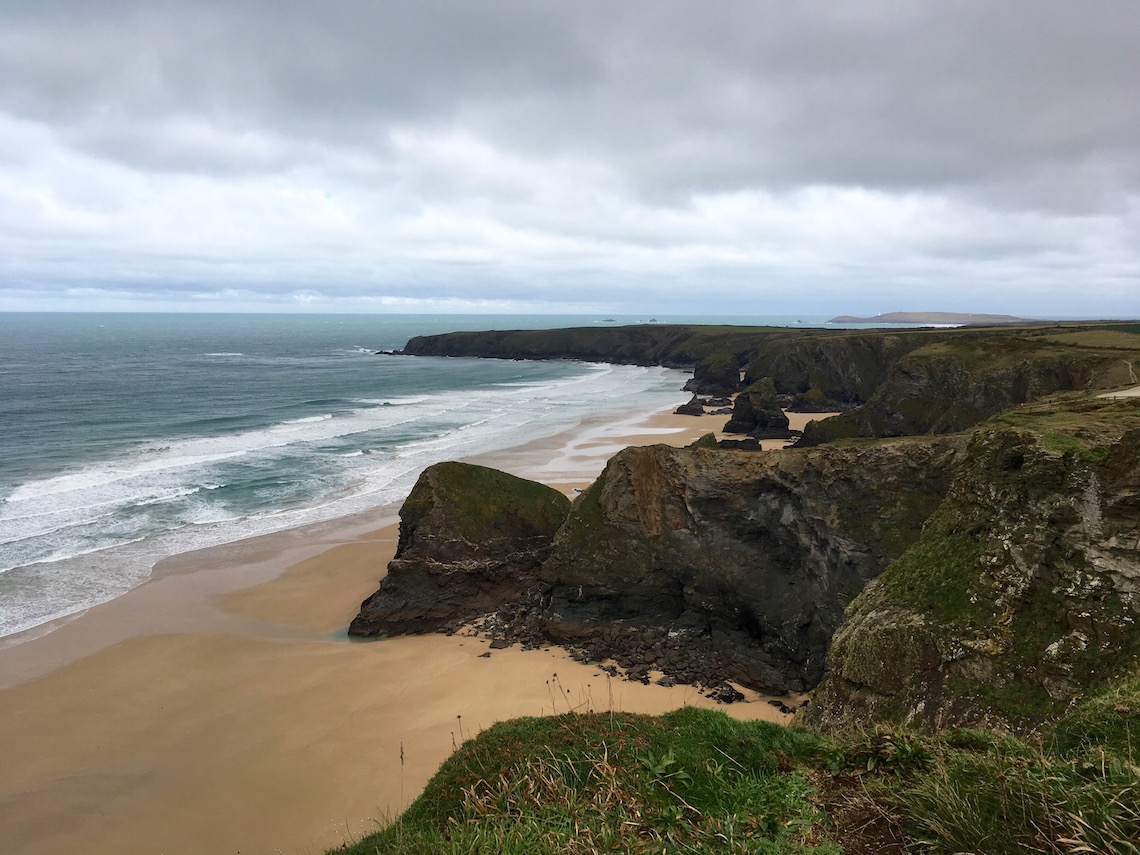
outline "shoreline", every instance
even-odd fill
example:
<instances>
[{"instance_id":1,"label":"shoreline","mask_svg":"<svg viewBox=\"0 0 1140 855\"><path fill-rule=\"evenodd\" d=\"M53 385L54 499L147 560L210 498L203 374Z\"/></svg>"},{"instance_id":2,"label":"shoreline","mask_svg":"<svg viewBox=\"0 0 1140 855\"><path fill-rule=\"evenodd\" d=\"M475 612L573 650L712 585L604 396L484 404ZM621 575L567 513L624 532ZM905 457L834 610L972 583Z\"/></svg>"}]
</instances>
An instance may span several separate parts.
<instances>
[{"instance_id":1,"label":"shoreline","mask_svg":"<svg viewBox=\"0 0 1140 855\"><path fill-rule=\"evenodd\" d=\"M457 743L500 719L567 711L572 708L656 713L688 704L718 707L690 686L664 687L613 680L595 666L573 662L562 649L490 651L486 640L460 634L405 637L368 642L349 641L344 631L362 599L374 592L396 546L398 506L389 505L362 514L173 556L158 563L150 580L120 597L58 622L52 631L0 644L0 769L0 838L23 853L155 851L168 852L320 852L375 830L375 820L407 807ZM683 446L724 424L725 417L691 417L661 411L624 418L596 417L562 433L511 449L463 458L551 484L571 495L593 480L617 447L662 442ZM735 717L786 721L789 717L754 693L746 693L751 702L721 708Z\"/></svg>"}]
</instances>

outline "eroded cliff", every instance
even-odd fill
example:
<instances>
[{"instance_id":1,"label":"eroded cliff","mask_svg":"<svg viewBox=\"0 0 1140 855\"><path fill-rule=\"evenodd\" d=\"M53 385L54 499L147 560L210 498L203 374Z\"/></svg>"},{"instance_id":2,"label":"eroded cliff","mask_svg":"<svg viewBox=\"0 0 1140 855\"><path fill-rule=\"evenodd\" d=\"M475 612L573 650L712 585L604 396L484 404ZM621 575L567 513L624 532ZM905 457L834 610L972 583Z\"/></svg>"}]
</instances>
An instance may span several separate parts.
<instances>
[{"instance_id":1,"label":"eroded cliff","mask_svg":"<svg viewBox=\"0 0 1140 855\"><path fill-rule=\"evenodd\" d=\"M930 727L989 722L1025 728L1060 715L1089 689L1136 668L1140 654L1140 401L1071 397L1015 409L974 433L947 497L928 522L920 539L854 600L830 650L830 674L817 691L804 720L824 729L876 722L907 722Z\"/></svg>"}]
</instances>

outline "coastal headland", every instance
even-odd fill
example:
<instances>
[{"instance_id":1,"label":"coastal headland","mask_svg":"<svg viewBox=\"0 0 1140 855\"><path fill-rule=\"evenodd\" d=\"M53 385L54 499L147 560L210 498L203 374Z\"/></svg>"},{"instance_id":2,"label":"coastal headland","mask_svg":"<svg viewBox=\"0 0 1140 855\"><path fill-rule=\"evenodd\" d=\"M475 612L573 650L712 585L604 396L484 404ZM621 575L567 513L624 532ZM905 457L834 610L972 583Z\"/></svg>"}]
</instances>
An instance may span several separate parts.
<instances>
[{"instance_id":1,"label":"coastal headland","mask_svg":"<svg viewBox=\"0 0 1140 855\"><path fill-rule=\"evenodd\" d=\"M951 725L999 726L1014 734L1052 734L1057 758L1110 744L1065 717L1104 697L1129 738L1137 719L1128 699L1140 652L1140 562L1135 526L1140 489L1140 405L1135 397L1103 397L1136 387L1140 324L1063 325L994 329L843 332L665 326L454 334L410 341L405 353L506 358L567 358L660 364L694 370L690 392L731 397L735 436L723 433L729 415L656 415L617 424L586 423L570 433L472 461L549 485L574 498L534 577L548 600L528 614L551 643L502 646L469 629L350 642L344 629L409 534L394 527L395 510L192 555L162 565L151 582L42 636L0 648L4 727L0 833L22 851L318 851L358 837L411 803L452 749L497 720L569 712L650 712L719 705L685 681L686 662L668 682L669 645L627 663L619 626L637 625L643 641L690 640L749 703L724 706L733 718L788 720L763 689L815 689L816 698L799 717L821 731L910 727L935 735ZM794 782L787 804L810 805L810 815L747 832L812 837L817 819L910 838L909 803L878 801L856 768L909 775L946 759L917 737L870 737L867 746L770 729L739 731L698 716L667 719L668 728L713 728ZM650 774L653 791L683 797L685 777L699 787L741 777L726 754L682 770L664 742L659 756L634 755L628 766ZM489 768L477 738L410 814L434 822L493 802L459 786L472 758ZM637 835L698 828L693 798ZM1112 752L1114 776L1097 793L1135 787L1135 760ZM962 764L989 762L989 736L937 748L968 753ZM770 455L734 445L745 440L797 447ZM789 415L785 438L771 440L773 405ZM1113 816L1105 834L1130 834L1135 818ZM602 755L590 755L598 780L615 782ZM627 724L589 717L616 740ZM773 700L793 708L804 699L797 694ZM615 680L606 656L623 666Z\"/></svg>"}]
</instances>

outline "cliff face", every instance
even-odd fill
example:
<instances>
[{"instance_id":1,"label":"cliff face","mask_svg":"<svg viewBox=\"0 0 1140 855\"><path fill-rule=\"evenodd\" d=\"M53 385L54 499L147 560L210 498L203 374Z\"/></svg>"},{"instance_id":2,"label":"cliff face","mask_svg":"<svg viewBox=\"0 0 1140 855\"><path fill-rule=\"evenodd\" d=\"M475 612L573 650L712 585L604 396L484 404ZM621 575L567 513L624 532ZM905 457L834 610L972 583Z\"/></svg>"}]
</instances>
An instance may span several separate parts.
<instances>
[{"instance_id":1,"label":"cliff face","mask_svg":"<svg viewBox=\"0 0 1140 855\"><path fill-rule=\"evenodd\" d=\"M885 379L861 408L811 425L799 444L806 447L850 436L895 436L952 433L971 427L1005 409L1058 392L1114 387L1128 382L1130 365L1124 352L1066 347L1045 338L998 337L991 333L928 344L903 356L892 366Z\"/></svg>"},{"instance_id":2,"label":"cliff face","mask_svg":"<svg viewBox=\"0 0 1140 855\"><path fill-rule=\"evenodd\" d=\"M905 353L948 333L927 331L850 333L818 329L798 330L784 328L649 325L641 326L571 328L567 329L460 332L411 338L403 350L407 355L531 359L573 359L627 364L658 365L694 371L686 389L702 394L729 395L742 388L740 371L748 365L748 384L770 375L775 381L778 391L809 411L831 411L864 402L885 378L890 367Z\"/></svg>"},{"instance_id":3,"label":"cliff face","mask_svg":"<svg viewBox=\"0 0 1140 855\"><path fill-rule=\"evenodd\" d=\"M975 433L947 497L926 525L922 538L854 600L830 650L830 675L819 687L805 716L807 723L827 728L878 721L910 722L930 727L988 722L1024 727L1058 716L1088 688L1130 671L1140 658L1140 402L1086 400L1019 408Z\"/></svg>"},{"instance_id":4,"label":"cliff face","mask_svg":"<svg viewBox=\"0 0 1140 855\"><path fill-rule=\"evenodd\" d=\"M773 379L777 393L790 397L789 408L800 411L815 412L842 410L864 403L887 378L892 367L909 352L946 336L945 332L912 331L907 333L876 332L837 335L766 344L748 367L744 382L751 384L768 377Z\"/></svg>"},{"instance_id":5,"label":"cliff face","mask_svg":"<svg viewBox=\"0 0 1140 855\"><path fill-rule=\"evenodd\" d=\"M549 553L554 535L569 510L569 499L551 488L484 467L450 462L433 465L423 472L401 509L398 550L378 591L362 603L360 611L349 627L351 636L401 635L450 629L533 594L539 568Z\"/></svg>"},{"instance_id":6,"label":"cliff face","mask_svg":"<svg viewBox=\"0 0 1140 855\"><path fill-rule=\"evenodd\" d=\"M756 688L799 690L816 684L823 672L825 651L850 599L918 537L922 523L943 496L962 443L954 438L762 454L659 446L627 449L614 457L598 480L576 500L541 574L549 590L543 625L548 638L587 650L594 658L613 657L635 673L653 666L680 680L708 682L710 674Z\"/></svg>"}]
</instances>

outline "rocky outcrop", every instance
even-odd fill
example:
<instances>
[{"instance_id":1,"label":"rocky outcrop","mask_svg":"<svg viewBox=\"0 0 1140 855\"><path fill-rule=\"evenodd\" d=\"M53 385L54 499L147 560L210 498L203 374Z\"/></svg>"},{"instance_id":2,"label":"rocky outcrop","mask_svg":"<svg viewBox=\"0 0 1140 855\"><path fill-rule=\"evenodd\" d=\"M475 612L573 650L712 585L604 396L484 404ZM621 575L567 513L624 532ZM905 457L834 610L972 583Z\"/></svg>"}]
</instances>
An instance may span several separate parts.
<instances>
[{"instance_id":1,"label":"rocky outcrop","mask_svg":"<svg viewBox=\"0 0 1140 855\"><path fill-rule=\"evenodd\" d=\"M689 402L681 405L674 410L674 414L682 415L703 416L705 413L704 403L698 395L694 394Z\"/></svg>"},{"instance_id":2,"label":"rocky outcrop","mask_svg":"<svg viewBox=\"0 0 1140 855\"><path fill-rule=\"evenodd\" d=\"M724 433L745 434L757 439L786 439L793 435L789 429L789 419L783 411L777 398L773 381L769 378L764 378L752 384L738 395L734 402L732 416L723 429Z\"/></svg>"},{"instance_id":3,"label":"rocky outcrop","mask_svg":"<svg viewBox=\"0 0 1140 855\"><path fill-rule=\"evenodd\" d=\"M848 601L919 536L921 525L945 493L962 440L944 439L756 454L698 448L677 449L661 446L627 449L614 457L596 482L577 498L541 574L549 592L541 623L546 637L598 659L615 658L635 677L657 667L675 680L707 683L730 679L748 686L779 691L812 687L822 676L825 653Z\"/></svg>"},{"instance_id":4,"label":"rocky outcrop","mask_svg":"<svg viewBox=\"0 0 1140 855\"><path fill-rule=\"evenodd\" d=\"M424 471L401 508L398 550L378 591L362 603L360 611L350 625L349 634L357 636L401 635L454 629L475 618L535 596L537 573L551 549L554 534L568 513L569 499L551 488L481 466L451 462L433 465Z\"/></svg>"},{"instance_id":5,"label":"rocky outcrop","mask_svg":"<svg viewBox=\"0 0 1140 855\"><path fill-rule=\"evenodd\" d=\"M866 402L887 378L892 367L909 352L946 337L948 332L913 331L905 332L868 331L861 333L839 333L790 341L773 341L765 343L747 369L745 382L749 384L770 376L786 408L800 412L831 412L847 410Z\"/></svg>"},{"instance_id":6,"label":"rocky outcrop","mask_svg":"<svg viewBox=\"0 0 1140 855\"><path fill-rule=\"evenodd\" d=\"M731 395L742 387L741 379L742 371L741 358L737 353L729 351L717 351L702 358L695 366L693 378L685 384L684 390L707 395Z\"/></svg>"},{"instance_id":7,"label":"rocky outcrop","mask_svg":"<svg viewBox=\"0 0 1140 855\"><path fill-rule=\"evenodd\" d=\"M921 539L854 600L830 650L830 674L817 690L804 721L824 729L881 722L907 723L930 727L985 723L1027 728L1060 715L1087 690L1140 665L1140 401L1105 402L1085 398L1019 408L975 432L946 499L927 523Z\"/></svg>"}]
</instances>

